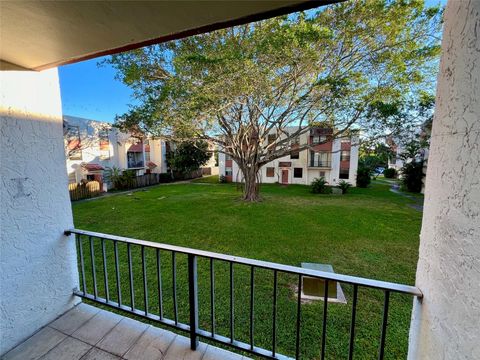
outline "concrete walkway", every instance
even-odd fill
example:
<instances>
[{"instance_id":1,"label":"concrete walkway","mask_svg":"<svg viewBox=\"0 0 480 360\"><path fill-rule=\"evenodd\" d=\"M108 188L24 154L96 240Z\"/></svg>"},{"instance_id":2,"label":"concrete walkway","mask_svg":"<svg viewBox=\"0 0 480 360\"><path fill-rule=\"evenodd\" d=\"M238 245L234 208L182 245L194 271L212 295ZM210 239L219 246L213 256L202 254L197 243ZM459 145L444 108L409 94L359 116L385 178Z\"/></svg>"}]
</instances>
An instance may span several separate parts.
<instances>
[{"instance_id":1,"label":"concrete walkway","mask_svg":"<svg viewBox=\"0 0 480 360\"><path fill-rule=\"evenodd\" d=\"M134 360L247 360L248 358L201 342L196 351L190 350L190 342L189 338L116 314L85 304L81 303L39 331L31 337L3 356L2 360L117 360L121 359Z\"/></svg>"},{"instance_id":2,"label":"concrete walkway","mask_svg":"<svg viewBox=\"0 0 480 360\"><path fill-rule=\"evenodd\" d=\"M389 190L399 195L407 198L415 202L413 204L409 204L407 205L421 212L423 211L423 198L416 197L412 195L400 191L400 186L397 184L393 184Z\"/></svg>"}]
</instances>

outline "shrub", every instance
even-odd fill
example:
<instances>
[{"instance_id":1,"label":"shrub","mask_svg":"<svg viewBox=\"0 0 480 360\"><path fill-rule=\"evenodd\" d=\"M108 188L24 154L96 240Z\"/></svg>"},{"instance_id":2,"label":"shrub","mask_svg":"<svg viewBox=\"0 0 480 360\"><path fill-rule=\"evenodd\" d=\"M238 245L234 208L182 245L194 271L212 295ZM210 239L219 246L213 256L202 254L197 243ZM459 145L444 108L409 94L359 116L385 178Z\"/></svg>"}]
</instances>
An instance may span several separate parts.
<instances>
[{"instance_id":1,"label":"shrub","mask_svg":"<svg viewBox=\"0 0 480 360\"><path fill-rule=\"evenodd\" d=\"M403 185L408 191L417 193L421 192L423 175L423 161L419 161L417 162L413 161L404 165L402 168L402 177L403 175L402 181Z\"/></svg>"},{"instance_id":2,"label":"shrub","mask_svg":"<svg viewBox=\"0 0 480 360\"><path fill-rule=\"evenodd\" d=\"M159 176L159 182L162 183L168 183L173 181L171 173L160 173Z\"/></svg>"},{"instance_id":3,"label":"shrub","mask_svg":"<svg viewBox=\"0 0 480 360\"><path fill-rule=\"evenodd\" d=\"M226 176L222 175L220 175L219 180L220 183L226 183L227 181Z\"/></svg>"},{"instance_id":4,"label":"shrub","mask_svg":"<svg viewBox=\"0 0 480 360\"><path fill-rule=\"evenodd\" d=\"M371 180L370 170L368 168L364 167L359 167L357 171L357 175L356 182L358 187L365 188L370 184Z\"/></svg>"},{"instance_id":5,"label":"shrub","mask_svg":"<svg viewBox=\"0 0 480 360\"><path fill-rule=\"evenodd\" d=\"M394 178L397 174L396 170L393 168L388 168L383 171L384 178Z\"/></svg>"},{"instance_id":6,"label":"shrub","mask_svg":"<svg viewBox=\"0 0 480 360\"><path fill-rule=\"evenodd\" d=\"M199 139L198 141L187 141L178 143L175 149L167 152L166 157L168 166L173 170L176 179L188 179L193 177L192 173L207 163L211 155L208 151L208 143Z\"/></svg>"},{"instance_id":7,"label":"shrub","mask_svg":"<svg viewBox=\"0 0 480 360\"><path fill-rule=\"evenodd\" d=\"M115 188L122 189L129 189L134 187L134 181L136 177L136 172L133 170L124 170L118 182L116 183L115 184Z\"/></svg>"},{"instance_id":8,"label":"shrub","mask_svg":"<svg viewBox=\"0 0 480 360\"><path fill-rule=\"evenodd\" d=\"M121 176L121 171L118 167L112 166L114 167L107 167L103 175L103 179L105 183L110 183L114 188L115 186L115 182L118 182Z\"/></svg>"},{"instance_id":9,"label":"shrub","mask_svg":"<svg viewBox=\"0 0 480 360\"><path fill-rule=\"evenodd\" d=\"M106 181L111 182L114 188L118 190L125 189L133 188L136 175L136 172L133 170L123 170L123 171L116 167L108 168L105 174Z\"/></svg>"},{"instance_id":10,"label":"shrub","mask_svg":"<svg viewBox=\"0 0 480 360\"><path fill-rule=\"evenodd\" d=\"M342 194L346 194L348 190L351 186L352 185L344 180L343 180L339 183L339 187L342 191Z\"/></svg>"},{"instance_id":11,"label":"shrub","mask_svg":"<svg viewBox=\"0 0 480 360\"><path fill-rule=\"evenodd\" d=\"M327 186L327 182L324 177L319 177L321 178L316 178L312 181L311 188L311 192L317 194L328 194L332 193L332 191L331 187Z\"/></svg>"},{"instance_id":12,"label":"shrub","mask_svg":"<svg viewBox=\"0 0 480 360\"><path fill-rule=\"evenodd\" d=\"M329 186L327 185L324 189L322 193L323 194L332 194L333 190L331 189L335 188L333 186Z\"/></svg>"}]
</instances>

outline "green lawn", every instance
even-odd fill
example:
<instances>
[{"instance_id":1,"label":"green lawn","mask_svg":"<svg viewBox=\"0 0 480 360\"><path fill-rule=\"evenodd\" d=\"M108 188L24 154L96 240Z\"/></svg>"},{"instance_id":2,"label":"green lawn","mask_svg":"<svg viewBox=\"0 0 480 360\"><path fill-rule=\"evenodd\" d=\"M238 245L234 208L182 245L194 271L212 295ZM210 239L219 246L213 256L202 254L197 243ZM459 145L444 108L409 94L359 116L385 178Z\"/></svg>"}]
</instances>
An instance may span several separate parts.
<instances>
[{"instance_id":1,"label":"green lawn","mask_svg":"<svg viewBox=\"0 0 480 360\"><path fill-rule=\"evenodd\" d=\"M207 183L218 184L219 182L219 176L217 175L212 175L210 176L206 176L192 180L192 183Z\"/></svg>"},{"instance_id":2,"label":"green lawn","mask_svg":"<svg viewBox=\"0 0 480 360\"><path fill-rule=\"evenodd\" d=\"M262 185L263 202L255 204L244 203L239 200L240 194L235 184L192 183L184 184L162 185L128 195L124 194L73 204L75 224L77 228L218 252L298 266L302 262L315 262L332 264L336 272L340 273L408 284L414 284L421 213L407 206L412 200L390 192L386 184L374 183L370 189L353 188L348 195L312 195L305 186ZM355 351L355 359L372 359L376 357L380 334L383 292L361 288L358 300ZM279 281L277 335L277 352L294 356L296 309L295 287L297 278L281 274ZM401 359L406 357L412 297L392 293L386 348L386 359ZM347 359L352 288L343 285L348 304L329 304L328 311L326 355L328 359ZM255 345L270 349L271 340L272 288L272 273L259 269L255 274ZM319 359L323 302L302 304L302 359ZM238 340L249 342L249 268L235 265L235 335ZM215 266L216 284L216 313L217 333L229 336L229 281L227 264L219 262ZM202 328L210 330L210 287L208 261L199 260L199 289L200 323ZM177 282L179 321L188 322L188 294L186 284L186 257L177 255ZM173 318L171 271L171 254L162 252L162 268L165 316ZM154 313L158 307L155 254L147 251L147 263L150 309ZM133 248L136 308L143 309L143 293L141 273L140 250ZM125 247L120 246L123 303L129 304L128 275ZM112 298L116 299L115 281L111 243L107 245L110 292ZM100 247L96 246L97 279L100 294L104 294ZM84 251L86 255L86 268L90 270L87 243L84 239ZM87 282L91 287L91 278L87 271Z\"/></svg>"}]
</instances>

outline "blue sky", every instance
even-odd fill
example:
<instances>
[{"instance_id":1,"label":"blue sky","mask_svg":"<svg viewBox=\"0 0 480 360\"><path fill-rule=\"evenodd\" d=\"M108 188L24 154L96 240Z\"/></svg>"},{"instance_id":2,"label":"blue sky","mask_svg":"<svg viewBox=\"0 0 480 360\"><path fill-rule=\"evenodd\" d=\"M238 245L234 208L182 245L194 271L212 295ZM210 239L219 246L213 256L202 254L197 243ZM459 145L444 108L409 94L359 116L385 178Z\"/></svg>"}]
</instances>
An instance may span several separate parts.
<instances>
[{"instance_id":1,"label":"blue sky","mask_svg":"<svg viewBox=\"0 0 480 360\"><path fill-rule=\"evenodd\" d=\"M82 62L59 67L60 81L62 100L63 114L75 116L102 121L113 122L116 114L120 115L126 112L129 104L133 104L132 93L131 89L126 86L115 78L115 71L111 66L107 65L99 67L97 64L103 58L98 58ZM440 4L445 5L447 0L425 0L428 6Z\"/></svg>"},{"instance_id":2,"label":"blue sky","mask_svg":"<svg viewBox=\"0 0 480 360\"><path fill-rule=\"evenodd\" d=\"M119 81L115 79L115 71L111 66L107 65L100 67L96 65L102 60L102 57L77 63L59 67L60 83L62 99L63 114L70 115L108 122L113 122L116 114L122 114L128 110L128 104L134 103L131 97L132 90Z\"/></svg>"}]
</instances>

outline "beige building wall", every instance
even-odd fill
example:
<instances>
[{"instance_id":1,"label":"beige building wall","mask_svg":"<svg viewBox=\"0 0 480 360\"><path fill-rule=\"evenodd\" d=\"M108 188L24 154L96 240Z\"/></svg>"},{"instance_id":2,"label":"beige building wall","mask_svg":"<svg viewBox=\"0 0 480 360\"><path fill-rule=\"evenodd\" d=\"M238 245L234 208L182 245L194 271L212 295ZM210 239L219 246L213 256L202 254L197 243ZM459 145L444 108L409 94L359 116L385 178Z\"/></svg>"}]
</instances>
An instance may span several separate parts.
<instances>
[{"instance_id":1,"label":"beige building wall","mask_svg":"<svg viewBox=\"0 0 480 360\"><path fill-rule=\"evenodd\" d=\"M154 173L159 173L166 172L166 169L163 169L162 147L162 140L158 139L151 139L149 140L150 148L150 161L156 164L158 166L151 171Z\"/></svg>"},{"instance_id":2,"label":"beige building wall","mask_svg":"<svg viewBox=\"0 0 480 360\"><path fill-rule=\"evenodd\" d=\"M419 260L417 270L416 284L424 293L423 301L415 301L411 324L408 359L413 360L480 360L480 0L456 1L449 0L446 9L441 61L437 92L435 117L433 124L426 183L425 203L420 241Z\"/></svg>"}]
</instances>

